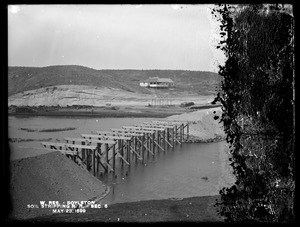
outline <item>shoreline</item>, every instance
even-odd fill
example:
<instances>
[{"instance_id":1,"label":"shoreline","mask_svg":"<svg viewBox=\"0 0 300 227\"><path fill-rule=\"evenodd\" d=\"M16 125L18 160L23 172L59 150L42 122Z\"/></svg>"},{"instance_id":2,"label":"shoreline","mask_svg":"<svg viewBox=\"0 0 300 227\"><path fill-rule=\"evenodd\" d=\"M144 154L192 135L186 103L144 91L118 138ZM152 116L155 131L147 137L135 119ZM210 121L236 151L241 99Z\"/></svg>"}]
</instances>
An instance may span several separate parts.
<instances>
[{"instance_id":1,"label":"shoreline","mask_svg":"<svg viewBox=\"0 0 300 227\"><path fill-rule=\"evenodd\" d=\"M197 108L193 110L188 108L172 105L174 106L159 106L155 107L141 106L129 106L123 105L125 106L99 107L67 107L33 107L35 106L30 107L26 106L22 107L9 107L8 116L20 116L33 117L37 116L58 117L79 117L102 118L112 118L135 117L165 118L167 117L180 114L187 113L199 110L215 108L221 105L207 105L197 106Z\"/></svg>"},{"instance_id":2,"label":"shoreline","mask_svg":"<svg viewBox=\"0 0 300 227\"><path fill-rule=\"evenodd\" d=\"M49 113L45 112L35 113L27 113L23 112L25 113L9 113L8 116L23 117L21 116L28 117L36 117L40 116L49 117L67 117L65 118L72 117L93 118L147 118L145 117L154 118L163 118L174 115L171 113L142 113L122 112L112 112L106 113L108 112L96 113L92 113L84 112L86 113L78 112L75 113L71 112L59 112Z\"/></svg>"}]
</instances>

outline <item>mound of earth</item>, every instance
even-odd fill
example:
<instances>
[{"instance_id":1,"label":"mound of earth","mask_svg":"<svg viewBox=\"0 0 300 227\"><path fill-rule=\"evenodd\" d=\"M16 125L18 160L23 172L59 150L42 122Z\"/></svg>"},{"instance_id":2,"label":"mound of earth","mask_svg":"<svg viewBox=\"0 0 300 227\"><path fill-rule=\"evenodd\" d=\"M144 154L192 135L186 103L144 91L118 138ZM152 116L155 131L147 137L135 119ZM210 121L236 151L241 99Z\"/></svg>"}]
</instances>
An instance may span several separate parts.
<instances>
[{"instance_id":1,"label":"mound of earth","mask_svg":"<svg viewBox=\"0 0 300 227\"><path fill-rule=\"evenodd\" d=\"M40 201L46 201L47 204L50 201L57 201L62 204L68 201L80 201L97 200L106 195L109 189L108 187L90 173L80 167L64 155L57 151L33 157L12 161L10 164L10 187L12 211L11 212L9 218L14 219L22 219L33 218L39 216L48 215L52 214L52 209L42 208L27 208L32 204L40 207Z\"/></svg>"}]
</instances>

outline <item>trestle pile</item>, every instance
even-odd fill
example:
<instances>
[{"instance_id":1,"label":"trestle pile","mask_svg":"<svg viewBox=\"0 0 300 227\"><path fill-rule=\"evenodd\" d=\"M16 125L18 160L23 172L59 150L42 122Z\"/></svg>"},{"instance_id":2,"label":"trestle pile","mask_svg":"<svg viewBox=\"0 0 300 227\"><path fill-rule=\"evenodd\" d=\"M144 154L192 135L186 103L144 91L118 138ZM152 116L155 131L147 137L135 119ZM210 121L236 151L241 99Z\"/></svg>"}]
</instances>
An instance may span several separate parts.
<instances>
[{"instance_id":1,"label":"trestle pile","mask_svg":"<svg viewBox=\"0 0 300 227\"><path fill-rule=\"evenodd\" d=\"M184 139L187 139L189 135L189 122L171 121L164 120L166 121L156 121L146 122L132 126L125 126L119 129L117 128L112 128L111 131L98 131L92 134L81 134L81 138L64 138L65 143L43 142L41 144L45 149L56 150L61 152L80 166L93 173L94 176L100 172L116 174L116 165L125 165L129 166L134 162L140 161L144 163L146 155L154 155L158 152L163 152L175 147L177 145L182 143Z\"/></svg>"}]
</instances>

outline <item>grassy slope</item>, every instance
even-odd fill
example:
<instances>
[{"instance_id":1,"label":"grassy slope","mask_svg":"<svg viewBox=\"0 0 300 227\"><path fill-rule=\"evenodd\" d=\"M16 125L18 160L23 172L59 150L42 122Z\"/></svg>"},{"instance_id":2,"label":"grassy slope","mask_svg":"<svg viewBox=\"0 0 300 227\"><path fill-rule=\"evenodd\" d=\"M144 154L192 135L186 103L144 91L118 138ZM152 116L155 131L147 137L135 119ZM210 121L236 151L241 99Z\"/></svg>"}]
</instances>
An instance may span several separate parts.
<instances>
[{"instance_id":1,"label":"grassy slope","mask_svg":"<svg viewBox=\"0 0 300 227\"><path fill-rule=\"evenodd\" d=\"M150 89L143 88L139 86L139 81L156 76L170 78L175 81L176 88L166 91L171 95L179 92L192 93L202 95L210 95L216 93L216 87L219 85L221 78L218 74L210 72L175 70L97 70L81 66L77 66L52 66L37 68L39 67L8 67L8 95L14 94L28 90L36 89L49 86L62 85L66 84L81 85L87 85L101 87L109 87L123 89L129 91L143 93L151 93Z\"/></svg>"}]
</instances>

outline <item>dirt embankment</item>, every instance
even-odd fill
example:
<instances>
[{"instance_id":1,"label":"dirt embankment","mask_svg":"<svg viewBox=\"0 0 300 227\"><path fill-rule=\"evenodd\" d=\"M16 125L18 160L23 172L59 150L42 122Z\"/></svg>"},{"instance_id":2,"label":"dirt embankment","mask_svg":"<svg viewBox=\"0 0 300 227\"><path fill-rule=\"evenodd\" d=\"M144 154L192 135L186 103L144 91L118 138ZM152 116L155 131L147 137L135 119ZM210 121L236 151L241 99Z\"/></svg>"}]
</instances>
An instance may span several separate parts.
<instances>
[{"instance_id":1,"label":"dirt embankment","mask_svg":"<svg viewBox=\"0 0 300 227\"><path fill-rule=\"evenodd\" d=\"M183 113L189 110L179 104L190 102L196 104L197 108L209 108L213 106L209 103L215 98L212 95L202 96L188 94L183 92L176 95L169 96L167 95L170 90L152 90L152 94L144 94L136 92L130 92L122 89L102 87L97 87L78 85L61 85L57 86L53 86L32 90L26 91L9 96L8 101L8 113L12 115L63 116L75 116L98 117L156 117L160 118ZM166 93L162 97L160 93Z\"/></svg>"},{"instance_id":2,"label":"dirt embankment","mask_svg":"<svg viewBox=\"0 0 300 227\"><path fill-rule=\"evenodd\" d=\"M147 94L141 94L120 89L114 88L100 87L96 87L80 85L59 85L30 90L26 91L9 96L8 101L8 105L23 106L38 106L42 105L47 106L70 106L75 105L98 106L104 106L111 103L117 105L121 103L119 102L126 101L136 105L137 101L141 102L146 102L154 96Z\"/></svg>"},{"instance_id":3,"label":"dirt embankment","mask_svg":"<svg viewBox=\"0 0 300 227\"><path fill-rule=\"evenodd\" d=\"M154 104L154 99L158 99L156 101L157 104L164 102L165 104L167 100L173 104L179 104L186 101L192 101L197 104L208 100L212 101L213 95L200 96L197 94L191 94L184 92L180 92L176 95L172 94L170 97L169 93L172 91L170 89L160 90L152 90L147 94L137 92L133 92L121 89L108 87L100 87L80 85L59 85L55 86L52 86L26 91L11 95L8 98L8 106L58 106L62 107L78 105L92 106L96 107L109 105L116 106L131 106L129 105L138 106L145 106L150 104Z\"/></svg>"},{"instance_id":4,"label":"dirt embankment","mask_svg":"<svg viewBox=\"0 0 300 227\"><path fill-rule=\"evenodd\" d=\"M11 162L10 171L10 187L11 201L13 209L10 215L11 219L21 219L33 218L39 216L48 215L52 214L52 209L43 208L28 208L27 205L36 205L40 206L40 201L58 201L61 203L69 201L81 201L96 200L102 197L108 192L109 188L91 174L80 167L64 155L59 152L51 152L39 156L13 161Z\"/></svg>"},{"instance_id":5,"label":"dirt embankment","mask_svg":"<svg viewBox=\"0 0 300 227\"><path fill-rule=\"evenodd\" d=\"M221 116L222 112L220 107L215 107L217 108L204 109L192 112L180 114L181 115L174 115L167 118L167 119L171 120L186 121L190 121L189 132L190 136L188 142L213 142L223 140L225 139L225 134L222 123L219 122L219 120L215 120L213 116Z\"/></svg>"}]
</instances>

